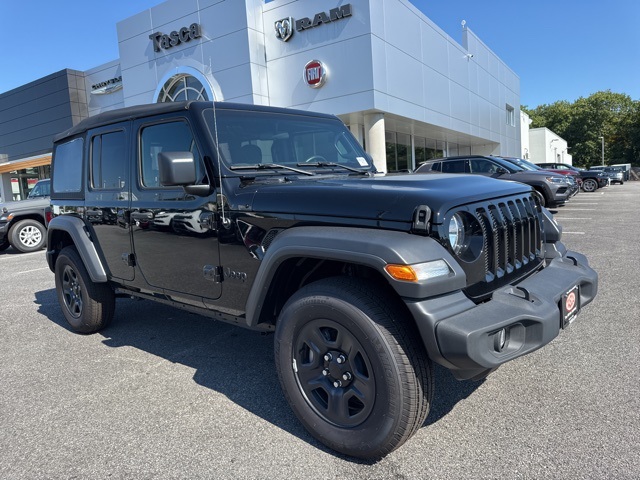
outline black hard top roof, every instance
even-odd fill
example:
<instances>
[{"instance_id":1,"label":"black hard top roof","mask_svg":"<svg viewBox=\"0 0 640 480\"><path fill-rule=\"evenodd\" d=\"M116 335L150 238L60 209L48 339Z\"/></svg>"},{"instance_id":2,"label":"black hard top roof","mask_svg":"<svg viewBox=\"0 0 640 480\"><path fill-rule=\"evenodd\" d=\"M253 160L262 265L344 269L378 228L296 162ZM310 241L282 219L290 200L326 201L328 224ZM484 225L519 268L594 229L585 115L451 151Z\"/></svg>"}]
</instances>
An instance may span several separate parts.
<instances>
[{"instance_id":1,"label":"black hard top roof","mask_svg":"<svg viewBox=\"0 0 640 480\"><path fill-rule=\"evenodd\" d=\"M104 112L83 120L76 125L54 137L54 143L81 133L87 130L105 125L152 116L181 111L193 111L198 112L211 107L212 102L203 102L188 101L184 102L170 102L139 105ZM227 102L215 102L215 108L221 110L237 110L304 115L330 119L337 119L332 115L294 109Z\"/></svg>"}]
</instances>

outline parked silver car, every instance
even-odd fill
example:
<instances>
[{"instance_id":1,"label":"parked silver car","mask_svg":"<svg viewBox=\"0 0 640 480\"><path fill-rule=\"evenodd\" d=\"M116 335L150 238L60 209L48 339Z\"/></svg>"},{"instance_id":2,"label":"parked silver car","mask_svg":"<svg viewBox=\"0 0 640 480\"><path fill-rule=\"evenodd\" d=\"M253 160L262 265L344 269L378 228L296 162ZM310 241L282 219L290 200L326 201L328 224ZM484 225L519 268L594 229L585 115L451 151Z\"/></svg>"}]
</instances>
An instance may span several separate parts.
<instances>
[{"instance_id":1,"label":"parked silver car","mask_svg":"<svg viewBox=\"0 0 640 480\"><path fill-rule=\"evenodd\" d=\"M611 183L615 183L624 184L624 173L623 169L619 167L605 166L593 166L588 168L591 171L597 171L602 172L609 177Z\"/></svg>"}]
</instances>

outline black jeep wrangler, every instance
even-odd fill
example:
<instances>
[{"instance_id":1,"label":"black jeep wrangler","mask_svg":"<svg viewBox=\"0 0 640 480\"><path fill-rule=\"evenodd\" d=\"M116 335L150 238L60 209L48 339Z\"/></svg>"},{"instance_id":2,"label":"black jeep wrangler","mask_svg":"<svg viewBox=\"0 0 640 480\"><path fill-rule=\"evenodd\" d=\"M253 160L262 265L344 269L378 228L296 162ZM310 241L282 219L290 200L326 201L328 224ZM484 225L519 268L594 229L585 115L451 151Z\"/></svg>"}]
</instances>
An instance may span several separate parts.
<instances>
[{"instance_id":1,"label":"black jeep wrangler","mask_svg":"<svg viewBox=\"0 0 640 480\"><path fill-rule=\"evenodd\" d=\"M90 333L106 328L113 316L116 296L125 295L156 301L259 331L275 333L275 362L282 389L294 412L310 433L334 450L357 457L379 458L404 443L426 420L434 390L432 361L447 367L458 379L480 379L504 363L540 348L556 337L597 294L597 276L583 255L567 250L561 242L561 230L529 186L477 176L443 175L377 176L371 160L341 121L334 116L284 109L235 104L195 102L139 106L92 116L55 139L52 170L52 205L54 217L49 226L47 256L64 316L77 332Z\"/></svg>"}]
</instances>

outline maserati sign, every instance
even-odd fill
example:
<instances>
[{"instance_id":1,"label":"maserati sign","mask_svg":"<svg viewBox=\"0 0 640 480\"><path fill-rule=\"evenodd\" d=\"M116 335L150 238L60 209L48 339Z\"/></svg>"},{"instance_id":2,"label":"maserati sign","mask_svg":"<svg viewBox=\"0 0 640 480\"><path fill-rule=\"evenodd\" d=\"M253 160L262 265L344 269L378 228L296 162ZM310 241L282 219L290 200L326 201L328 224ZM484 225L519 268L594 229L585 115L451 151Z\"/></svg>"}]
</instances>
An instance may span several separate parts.
<instances>
[{"instance_id":1,"label":"maserati sign","mask_svg":"<svg viewBox=\"0 0 640 480\"><path fill-rule=\"evenodd\" d=\"M303 75L304 82L308 85L313 88L319 88L325 84L328 72L326 68L323 63L317 60L312 60L305 65Z\"/></svg>"}]
</instances>

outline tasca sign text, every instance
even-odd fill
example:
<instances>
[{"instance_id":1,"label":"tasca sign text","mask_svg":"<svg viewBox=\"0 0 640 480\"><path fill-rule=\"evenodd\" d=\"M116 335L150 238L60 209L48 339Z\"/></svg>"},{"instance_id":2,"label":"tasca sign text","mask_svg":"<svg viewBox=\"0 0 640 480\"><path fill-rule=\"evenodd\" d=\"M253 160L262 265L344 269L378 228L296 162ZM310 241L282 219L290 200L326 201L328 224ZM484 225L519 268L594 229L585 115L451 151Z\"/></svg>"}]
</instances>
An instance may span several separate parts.
<instances>
[{"instance_id":1,"label":"tasca sign text","mask_svg":"<svg viewBox=\"0 0 640 480\"><path fill-rule=\"evenodd\" d=\"M352 15L352 9L351 4L345 4L345 5L332 9L328 13L322 12L316 14L313 19L307 18L296 20L296 30L300 32L320 25L324 23L329 23Z\"/></svg>"},{"instance_id":2,"label":"tasca sign text","mask_svg":"<svg viewBox=\"0 0 640 480\"><path fill-rule=\"evenodd\" d=\"M184 27L177 31L173 31L169 34L164 34L160 32L153 33L148 37L153 41L154 51L158 53L162 49L166 50L170 48L178 45L181 43L185 43L201 37L201 25L195 23L188 27Z\"/></svg>"}]
</instances>

